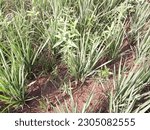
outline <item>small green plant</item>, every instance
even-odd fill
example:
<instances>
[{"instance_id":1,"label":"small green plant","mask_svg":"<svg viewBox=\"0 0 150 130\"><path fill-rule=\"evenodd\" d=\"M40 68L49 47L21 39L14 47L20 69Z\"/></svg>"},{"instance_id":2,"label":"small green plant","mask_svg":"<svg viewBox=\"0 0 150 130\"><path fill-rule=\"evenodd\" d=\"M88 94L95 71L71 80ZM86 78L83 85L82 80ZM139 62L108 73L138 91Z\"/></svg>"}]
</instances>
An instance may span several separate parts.
<instances>
[{"instance_id":1,"label":"small green plant","mask_svg":"<svg viewBox=\"0 0 150 130\"><path fill-rule=\"evenodd\" d=\"M101 67L103 68L98 71L98 76L105 79L108 79L109 77L112 73L111 73L109 68L107 66L103 66L105 67Z\"/></svg>"},{"instance_id":2,"label":"small green plant","mask_svg":"<svg viewBox=\"0 0 150 130\"><path fill-rule=\"evenodd\" d=\"M72 91L71 85L70 81L69 83L70 85L69 85L66 83L64 83L62 87L61 88L61 89L64 95L65 94L70 94L71 89Z\"/></svg>"}]
</instances>

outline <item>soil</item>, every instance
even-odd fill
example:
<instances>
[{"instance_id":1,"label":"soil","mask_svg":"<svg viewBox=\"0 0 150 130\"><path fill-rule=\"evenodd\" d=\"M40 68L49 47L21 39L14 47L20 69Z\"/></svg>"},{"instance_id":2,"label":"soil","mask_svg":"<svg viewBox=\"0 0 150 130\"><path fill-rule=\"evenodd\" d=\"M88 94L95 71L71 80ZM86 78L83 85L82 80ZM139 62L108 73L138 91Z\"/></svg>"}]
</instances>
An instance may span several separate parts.
<instances>
[{"instance_id":1,"label":"soil","mask_svg":"<svg viewBox=\"0 0 150 130\"><path fill-rule=\"evenodd\" d=\"M42 77L36 81L35 82L30 88L29 90L30 92L29 96L32 97L36 97L36 98L30 101L26 102L26 104L23 108L23 109L16 110L16 112L55 112L54 108L58 110L56 111L59 112L58 109L63 106L65 107L65 101L67 104L68 108L68 112L74 112L71 108L76 106L71 106L70 96L67 94L63 93L60 89L55 87L50 81L47 82L45 87L45 81L49 80L48 79L48 77ZM92 93L93 93L92 98L92 99L89 106L86 110L88 112L97 112L100 110L103 112L107 112L108 106L108 101L106 93L107 89L108 91L109 85L104 89L97 81L93 80L87 80L81 87L77 87L81 85L74 85L72 86L73 100L74 104L76 104L77 108L77 112L82 112L82 109L85 104ZM43 101L44 103L45 108L41 108L40 102Z\"/></svg>"}]
</instances>

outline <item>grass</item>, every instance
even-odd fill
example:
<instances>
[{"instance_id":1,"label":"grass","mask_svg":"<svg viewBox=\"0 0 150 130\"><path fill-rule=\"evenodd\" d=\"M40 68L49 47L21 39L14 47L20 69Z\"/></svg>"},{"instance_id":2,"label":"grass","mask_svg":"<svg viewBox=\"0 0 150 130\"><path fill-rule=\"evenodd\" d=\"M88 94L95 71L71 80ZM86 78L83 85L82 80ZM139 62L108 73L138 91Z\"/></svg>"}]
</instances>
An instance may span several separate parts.
<instances>
[{"instance_id":1,"label":"grass","mask_svg":"<svg viewBox=\"0 0 150 130\"><path fill-rule=\"evenodd\" d=\"M135 65L126 76L124 73L125 73L121 66L120 67L117 77L115 75L114 80L114 85L115 89L114 93L112 90L110 97L110 106L109 111L111 112L122 113L141 112L141 111L145 112L150 108L148 107L144 107L145 110L142 109L144 104L148 101L149 101L148 97L143 104L139 102L144 98L148 96L149 98L149 92L147 92L143 93L142 90L146 88L149 84L150 80L149 82L150 75L148 69L149 71L149 66L144 64L147 64L146 61L140 62L144 59L137 59L141 61L137 61ZM148 102L147 105L149 106Z\"/></svg>"},{"instance_id":2,"label":"grass","mask_svg":"<svg viewBox=\"0 0 150 130\"><path fill-rule=\"evenodd\" d=\"M63 0L23 0L14 0L13 2L10 0L0 0L0 104L2 103L3 111L8 111L22 107L26 104L28 100L33 100L30 96L28 84L38 77L45 73L51 77L61 64L66 67L67 73L64 77L68 80L62 80L61 86L60 90L67 94L72 90L71 86L75 83L77 85L81 82L82 84L89 79L97 78L102 81L106 79L109 80L113 79L112 90L109 90L109 112L146 112L150 110L149 93L149 89L146 88L149 84L150 68L149 64L150 42L150 5L148 1L144 0ZM120 64L119 67L113 65L117 60L121 59L128 54L131 50L135 55L135 59L132 61L134 65L130 69L126 69L126 65L122 66L123 61L119 60ZM82 112L86 112L88 106L91 98L88 98L86 104L83 108ZM68 110L67 103L64 109L62 105L64 111ZM59 73L55 73L55 77L59 77ZM72 98L70 98L73 104L76 104ZM112 65L114 69L108 67ZM77 110L73 110L72 111L77 112Z\"/></svg>"}]
</instances>

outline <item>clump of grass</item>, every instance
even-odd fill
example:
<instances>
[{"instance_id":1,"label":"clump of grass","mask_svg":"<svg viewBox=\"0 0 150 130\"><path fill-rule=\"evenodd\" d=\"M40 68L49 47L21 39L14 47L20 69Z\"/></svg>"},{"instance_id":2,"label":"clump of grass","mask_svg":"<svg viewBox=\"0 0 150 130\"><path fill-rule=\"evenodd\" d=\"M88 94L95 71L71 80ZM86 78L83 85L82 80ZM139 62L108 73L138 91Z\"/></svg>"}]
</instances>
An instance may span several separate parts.
<instances>
[{"instance_id":1,"label":"clump of grass","mask_svg":"<svg viewBox=\"0 0 150 130\"><path fill-rule=\"evenodd\" d=\"M12 56L11 63L7 61L2 50L0 49L1 64L0 73L0 97L1 101L8 107L5 107L5 109L10 109L8 108L14 107L16 108L24 104L27 99L26 94L25 80L26 74L24 69L25 69L24 65L18 64Z\"/></svg>"},{"instance_id":2,"label":"clump of grass","mask_svg":"<svg viewBox=\"0 0 150 130\"><path fill-rule=\"evenodd\" d=\"M119 68L119 71L117 76L114 77L114 89L115 89L110 95L110 103L109 112L122 113L140 112L141 111L146 112L150 107L149 102L148 104L148 99L147 97L147 102L145 106L147 105L147 109L143 110L145 109L142 110L143 106L143 104L139 104L139 106L136 106L138 102L146 96L148 96L148 93L147 92L143 94L142 95L142 91L149 83L150 74L148 70L149 70L149 66L146 62L147 61L143 61L142 58L137 61L135 65L126 76L125 71L121 69L121 65ZM145 64L145 62L146 63L146 67Z\"/></svg>"},{"instance_id":3,"label":"clump of grass","mask_svg":"<svg viewBox=\"0 0 150 130\"><path fill-rule=\"evenodd\" d=\"M68 51L65 50L64 57L64 58L69 69L71 74L76 78L74 79L80 80L80 79L84 81L86 77L87 77L95 73L97 69L107 64L105 63L100 66L96 67L96 65L100 59L101 58L106 55L106 51L108 47L109 46L103 46L105 45L101 43L100 38L90 36L90 34L88 33L79 38L79 41L77 41L77 45L78 44L75 48L74 46L70 47Z\"/></svg>"},{"instance_id":4,"label":"clump of grass","mask_svg":"<svg viewBox=\"0 0 150 130\"><path fill-rule=\"evenodd\" d=\"M16 10L12 10L10 18L10 14L5 16L5 12L1 14L2 19L1 24L1 30L2 28L0 43L0 91L1 101L3 101L5 105L6 104L8 109L9 108L16 107L16 106L23 105L27 99L26 95L27 93L27 89L26 85L27 81L27 77L31 72L35 62L37 58L49 41L48 37L45 42L40 40L42 38L36 39L33 37L36 33L34 29L33 25L35 22L35 17L37 17L37 14L31 15L31 12L26 12L23 7L21 7L20 12L16 12ZM41 42L39 45L39 39ZM30 14L30 19L29 17Z\"/></svg>"}]
</instances>

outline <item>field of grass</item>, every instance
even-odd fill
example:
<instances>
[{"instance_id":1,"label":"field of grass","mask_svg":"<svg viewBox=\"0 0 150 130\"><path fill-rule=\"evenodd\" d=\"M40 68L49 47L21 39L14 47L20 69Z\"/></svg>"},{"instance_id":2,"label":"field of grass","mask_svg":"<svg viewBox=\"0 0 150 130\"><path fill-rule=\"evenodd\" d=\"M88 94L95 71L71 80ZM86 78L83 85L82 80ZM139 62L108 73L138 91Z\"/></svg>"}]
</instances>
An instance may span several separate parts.
<instances>
[{"instance_id":1,"label":"field of grass","mask_svg":"<svg viewBox=\"0 0 150 130\"><path fill-rule=\"evenodd\" d=\"M117 113L150 112L150 4L149 0L0 0L0 111L3 112L110 112Z\"/></svg>"}]
</instances>

